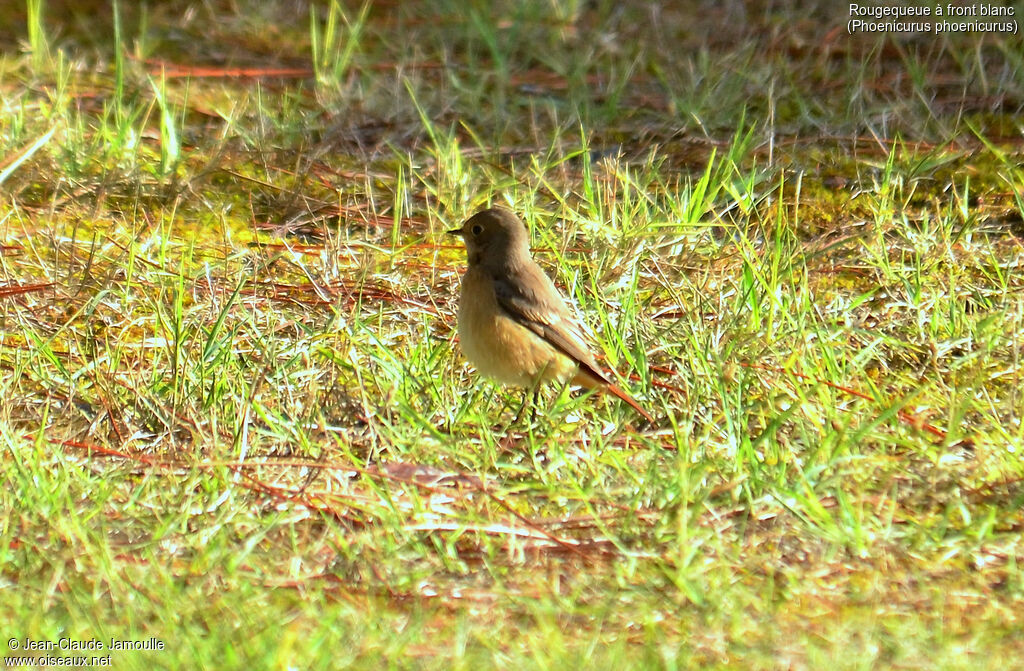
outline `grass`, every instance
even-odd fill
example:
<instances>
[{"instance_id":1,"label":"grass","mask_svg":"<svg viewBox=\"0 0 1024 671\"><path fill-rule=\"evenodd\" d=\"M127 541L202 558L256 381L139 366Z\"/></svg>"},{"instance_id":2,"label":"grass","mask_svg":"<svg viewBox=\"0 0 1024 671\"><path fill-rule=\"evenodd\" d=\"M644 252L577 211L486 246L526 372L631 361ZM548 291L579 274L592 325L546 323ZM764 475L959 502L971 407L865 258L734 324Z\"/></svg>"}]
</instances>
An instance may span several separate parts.
<instances>
[{"instance_id":1,"label":"grass","mask_svg":"<svg viewBox=\"0 0 1024 671\"><path fill-rule=\"evenodd\" d=\"M105 650L115 668L482 668L1007 669L1024 662L1022 395L1024 73L1019 38L1009 34L845 35L843 9L758 3L715 8L699 2L621 8L617 3L525 2L505 11L463 0L411 5L331 3L95 3L67 14L63 2L3 3L0 67L0 483L0 632L23 641L160 641L163 649ZM510 426L520 396L478 378L459 356L453 309L465 252L443 232L491 202L515 209L530 226L535 254L583 315L604 363L661 421L649 428L617 400L550 388L534 422Z\"/></svg>"}]
</instances>

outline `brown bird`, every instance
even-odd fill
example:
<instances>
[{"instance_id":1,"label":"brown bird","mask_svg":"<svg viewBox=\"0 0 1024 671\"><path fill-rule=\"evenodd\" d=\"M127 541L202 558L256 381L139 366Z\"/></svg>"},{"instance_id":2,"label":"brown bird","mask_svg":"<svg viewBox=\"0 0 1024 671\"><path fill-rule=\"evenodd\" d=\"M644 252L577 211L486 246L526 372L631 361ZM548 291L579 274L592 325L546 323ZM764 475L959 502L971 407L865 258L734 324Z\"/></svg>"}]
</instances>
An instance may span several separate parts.
<instances>
[{"instance_id":1,"label":"brown bird","mask_svg":"<svg viewBox=\"0 0 1024 671\"><path fill-rule=\"evenodd\" d=\"M610 393L624 401L653 424L654 418L626 392L611 382L598 366L584 338L580 327L552 282L530 255L528 233L523 223L511 211L495 208L481 211L469 218L461 228L447 231L463 238L468 254L468 269L463 278L457 319L459 336L464 355L482 374L506 384L527 388L539 386L539 382L571 380L573 384Z\"/></svg>"}]
</instances>

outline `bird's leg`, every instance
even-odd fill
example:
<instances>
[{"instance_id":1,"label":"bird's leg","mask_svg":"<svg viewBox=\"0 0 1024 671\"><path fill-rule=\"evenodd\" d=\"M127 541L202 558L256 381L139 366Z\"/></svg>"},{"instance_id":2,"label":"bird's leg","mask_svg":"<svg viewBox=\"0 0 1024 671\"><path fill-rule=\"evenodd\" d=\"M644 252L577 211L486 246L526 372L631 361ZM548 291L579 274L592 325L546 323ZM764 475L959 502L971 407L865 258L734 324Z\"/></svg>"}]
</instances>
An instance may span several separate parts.
<instances>
[{"instance_id":1,"label":"bird's leg","mask_svg":"<svg viewBox=\"0 0 1024 671\"><path fill-rule=\"evenodd\" d=\"M531 425L535 423L537 418L537 413L538 401L543 378L543 368L541 374L537 376L530 388L524 389L523 402L513 420L512 425L517 424L522 418L524 412L528 404L531 404L530 421ZM531 402L531 394L532 396L532 405Z\"/></svg>"},{"instance_id":2,"label":"bird's leg","mask_svg":"<svg viewBox=\"0 0 1024 671\"><path fill-rule=\"evenodd\" d=\"M534 379L532 386L532 402L530 422L531 426L535 424L537 419L537 412L539 396L542 384L545 379L545 375L549 364L545 364L537 374ZM524 405L529 394L527 393L524 398Z\"/></svg>"},{"instance_id":3,"label":"bird's leg","mask_svg":"<svg viewBox=\"0 0 1024 671\"><path fill-rule=\"evenodd\" d=\"M529 401L530 397L530 393L528 389L525 389L523 395L523 401L519 409L510 424L510 426L514 426L520 421Z\"/></svg>"},{"instance_id":4,"label":"bird's leg","mask_svg":"<svg viewBox=\"0 0 1024 671\"><path fill-rule=\"evenodd\" d=\"M502 449L507 450L512 450L518 443L519 437L512 430L520 421L522 417L530 398L530 389L524 389L523 396L523 401L511 422L505 426L503 433L504 434L499 443Z\"/></svg>"}]
</instances>

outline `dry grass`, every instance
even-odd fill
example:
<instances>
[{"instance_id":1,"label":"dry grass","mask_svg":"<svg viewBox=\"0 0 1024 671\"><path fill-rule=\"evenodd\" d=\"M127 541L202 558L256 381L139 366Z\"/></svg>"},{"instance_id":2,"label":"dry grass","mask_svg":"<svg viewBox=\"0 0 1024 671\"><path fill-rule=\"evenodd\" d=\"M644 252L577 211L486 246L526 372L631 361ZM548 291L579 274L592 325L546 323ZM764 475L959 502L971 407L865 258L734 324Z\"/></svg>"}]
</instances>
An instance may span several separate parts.
<instances>
[{"instance_id":1,"label":"dry grass","mask_svg":"<svg viewBox=\"0 0 1024 671\"><path fill-rule=\"evenodd\" d=\"M1024 69L1014 35L846 36L844 8L751 3L718 8L688 2L627 8L611 3L525 3L504 12L476 3L309 5L303 2L69 6L53 3L0 3L13 28L0 28L0 270L0 377L3 481L0 543L3 632L22 641L160 639L163 651L108 651L116 668L380 668L1009 668L1024 657L1022 630L1022 409ZM552 388L535 422L510 426L519 396L478 379L459 357L452 321L463 252L441 233L490 202L512 206L530 223L535 252L584 314L607 365L662 420L646 429L617 401Z\"/></svg>"}]
</instances>

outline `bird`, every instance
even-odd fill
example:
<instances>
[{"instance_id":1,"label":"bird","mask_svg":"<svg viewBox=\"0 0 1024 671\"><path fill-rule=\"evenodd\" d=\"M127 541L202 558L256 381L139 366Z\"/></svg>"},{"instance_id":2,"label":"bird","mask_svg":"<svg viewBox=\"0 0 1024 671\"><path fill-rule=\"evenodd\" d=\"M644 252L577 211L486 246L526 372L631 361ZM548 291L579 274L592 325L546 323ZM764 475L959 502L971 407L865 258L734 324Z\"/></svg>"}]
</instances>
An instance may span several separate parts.
<instances>
[{"instance_id":1,"label":"bird","mask_svg":"<svg viewBox=\"0 0 1024 671\"><path fill-rule=\"evenodd\" d=\"M612 382L598 365L579 324L553 283L530 255L528 230L518 216L504 208L490 208L478 212L466 220L461 227L446 232L461 237L467 251L468 267L462 279L457 318L457 329L463 354L479 373L505 384L534 390L534 401L541 382L568 380L577 385L611 394L625 402L652 424L655 419L633 397Z\"/></svg>"}]
</instances>

